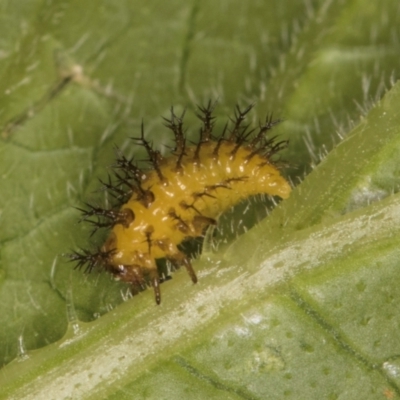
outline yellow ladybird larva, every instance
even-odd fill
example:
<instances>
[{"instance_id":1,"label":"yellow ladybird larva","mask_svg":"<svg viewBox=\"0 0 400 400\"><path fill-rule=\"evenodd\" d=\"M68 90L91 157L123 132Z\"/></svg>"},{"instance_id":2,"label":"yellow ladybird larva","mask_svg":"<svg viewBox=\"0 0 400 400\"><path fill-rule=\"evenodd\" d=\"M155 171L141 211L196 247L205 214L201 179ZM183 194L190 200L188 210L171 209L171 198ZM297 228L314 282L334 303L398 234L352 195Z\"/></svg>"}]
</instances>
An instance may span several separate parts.
<instances>
[{"instance_id":1,"label":"yellow ladybird larva","mask_svg":"<svg viewBox=\"0 0 400 400\"><path fill-rule=\"evenodd\" d=\"M237 107L231 126L227 125L219 137L213 136L214 120L212 114L214 106L210 101L206 107L200 107L198 117L202 122L198 144L187 144L183 128L183 114L179 118L171 108L171 119L165 119L167 127L175 134L175 149L165 158L145 140L142 127L141 137L133 139L146 148L151 168L141 169L131 160L120 154L115 165L116 182L102 183L122 204L119 208L105 209L88 205L88 210L83 210L83 220L88 220L98 227L112 227L106 242L95 252L85 251L72 254L71 259L77 261L77 268L85 267L89 271L98 266L103 267L117 278L132 285L133 291L149 284L153 286L157 305L161 302L160 281L156 263L156 259L165 258L176 267L185 266L193 282L198 281L188 256L177 248L186 239L202 236L208 226L216 223L218 216L242 200L252 195L265 194L287 198L292 190L271 159L274 154L285 146L287 142L276 142L274 138L267 138L266 134L277 122L269 118L256 129L251 130L243 122L252 105L243 110ZM95 222L90 217L98 217Z\"/></svg>"}]
</instances>

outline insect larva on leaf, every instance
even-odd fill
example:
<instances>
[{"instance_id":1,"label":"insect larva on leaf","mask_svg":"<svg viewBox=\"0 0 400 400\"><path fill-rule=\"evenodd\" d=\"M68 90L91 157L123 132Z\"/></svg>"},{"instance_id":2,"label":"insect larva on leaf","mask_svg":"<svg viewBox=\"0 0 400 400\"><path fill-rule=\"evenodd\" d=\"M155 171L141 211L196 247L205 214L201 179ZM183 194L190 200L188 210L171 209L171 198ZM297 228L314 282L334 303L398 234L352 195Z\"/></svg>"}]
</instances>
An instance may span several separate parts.
<instances>
[{"instance_id":1,"label":"insect larva on leaf","mask_svg":"<svg viewBox=\"0 0 400 400\"><path fill-rule=\"evenodd\" d=\"M291 188L271 159L277 152L287 145L287 141L281 141L265 136L277 122L269 117L255 129L250 129L243 121L253 106L241 109L237 105L234 117L219 136L214 136L214 104L210 102L204 107L198 107L198 117L202 123L197 144L188 144L183 128L183 114L177 117L172 107L170 119L165 119L165 126L174 133L175 147L166 158L145 139L142 124L141 135L132 141L144 147L148 156L149 168L143 169L120 153L114 166L114 182L110 177L102 185L120 204L118 208L108 209L87 205L87 210L82 210L82 220L89 221L97 228L111 228L111 232L103 245L93 252L85 251L71 253L70 258L77 263L76 267L90 271L95 268L103 268L118 279L130 284L133 291L137 291L148 285L153 287L157 304L161 302L160 279L155 260L162 258L169 260L175 267L185 266L193 283L198 282L189 257L177 247L187 239L202 236L208 226L216 223L219 215L249 196L263 194L285 198L289 196Z\"/></svg>"}]
</instances>

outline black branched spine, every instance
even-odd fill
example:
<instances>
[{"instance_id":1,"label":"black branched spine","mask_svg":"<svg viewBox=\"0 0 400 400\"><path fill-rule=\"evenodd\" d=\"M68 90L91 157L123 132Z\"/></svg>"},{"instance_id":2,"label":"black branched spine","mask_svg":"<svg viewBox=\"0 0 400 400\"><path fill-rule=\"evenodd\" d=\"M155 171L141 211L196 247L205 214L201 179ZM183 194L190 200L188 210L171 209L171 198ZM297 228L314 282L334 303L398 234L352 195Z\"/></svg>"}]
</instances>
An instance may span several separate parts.
<instances>
[{"instance_id":1,"label":"black branched spine","mask_svg":"<svg viewBox=\"0 0 400 400\"><path fill-rule=\"evenodd\" d=\"M88 273L97 268L102 268L107 269L108 261L114 250L107 251L103 251L100 249L93 253L87 250L81 249L81 251L75 251L67 255L71 262L76 262L74 269L81 269L85 266L84 272Z\"/></svg>"},{"instance_id":2,"label":"black branched spine","mask_svg":"<svg viewBox=\"0 0 400 400\"><path fill-rule=\"evenodd\" d=\"M183 129L183 119L186 111L185 109L179 118L174 112L173 106L171 108L171 115L170 119L164 118L165 123L164 125L174 133L175 143L175 147L173 152L177 157L176 166L176 170L180 173L182 170L182 161L183 157L186 153L185 154L186 146L186 138Z\"/></svg>"},{"instance_id":3,"label":"black branched spine","mask_svg":"<svg viewBox=\"0 0 400 400\"><path fill-rule=\"evenodd\" d=\"M142 121L141 128L141 136L137 138L135 137L131 137L132 140L137 141L145 148L149 157L146 161L150 162L157 174L161 182L165 182L167 180L166 179L163 175L161 170L160 165L163 159L162 155L161 155L160 151L156 150L153 149L152 143L146 140L144 136L144 124Z\"/></svg>"},{"instance_id":4,"label":"black branched spine","mask_svg":"<svg viewBox=\"0 0 400 400\"><path fill-rule=\"evenodd\" d=\"M110 209L106 209L101 207L97 207L87 203L85 203L87 209L77 208L82 213L82 217L79 222L85 221L90 223L94 226L94 230L92 234L99 228L111 228L118 224L122 225L127 228L134 219L134 214L131 209L127 208L120 210ZM97 217L96 220L89 219L93 217Z\"/></svg>"}]
</instances>

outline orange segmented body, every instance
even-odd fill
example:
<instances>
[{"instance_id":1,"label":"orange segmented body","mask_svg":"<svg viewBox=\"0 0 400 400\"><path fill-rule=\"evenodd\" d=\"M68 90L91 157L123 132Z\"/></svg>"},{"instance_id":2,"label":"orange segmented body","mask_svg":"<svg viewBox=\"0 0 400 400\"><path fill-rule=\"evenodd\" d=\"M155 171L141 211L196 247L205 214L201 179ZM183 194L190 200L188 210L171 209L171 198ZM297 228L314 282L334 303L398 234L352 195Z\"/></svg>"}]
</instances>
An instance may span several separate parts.
<instances>
[{"instance_id":1,"label":"orange segmented body","mask_svg":"<svg viewBox=\"0 0 400 400\"><path fill-rule=\"evenodd\" d=\"M111 231L106 241L97 252L74 253L70 257L78 262L77 267L87 265L87 271L100 265L121 280L130 283L134 291L148 284L153 286L157 304L161 302L160 283L156 260L164 257L176 267L185 266L193 282L198 282L190 258L179 249L182 242L188 239L202 236L208 225L215 224L219 215L250 195L263 194L285 198L289 196L291 188L271 159L286 143L267 138L266 133L279 121L273 121L269 118L255 130L242 123L251 106L241 111L238 106L231 127L227 126L218 139L212 135L214 126L213 107L210 101L206 107L199 107L201 124L199 143L187 146L183 128L183 116L177 117L171 108L171 118L166 121L166 125L175 135L175 149L165 158L146 141L143 134L134 140L146 148L151 168L144 170L122 155L116 160L116 183L109 182L103 184L122 204L119 209L105 209L89 206L89 210L83 210L83 219L94 223L96 227L111 227ZM98 217L95 222L90 217Z\"/></svg>"}]
</instances>

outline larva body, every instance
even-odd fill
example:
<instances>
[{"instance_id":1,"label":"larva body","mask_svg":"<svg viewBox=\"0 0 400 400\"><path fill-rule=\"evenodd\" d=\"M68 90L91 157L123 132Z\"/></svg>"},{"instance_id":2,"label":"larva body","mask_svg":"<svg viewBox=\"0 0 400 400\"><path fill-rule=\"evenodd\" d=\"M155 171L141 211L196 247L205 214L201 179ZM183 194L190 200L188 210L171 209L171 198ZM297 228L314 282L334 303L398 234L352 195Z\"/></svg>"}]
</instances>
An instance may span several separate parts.
<instances>
[{"instance_id":1,"label":"larva body","mask_svg":"<svg viewBox=\"0 0 400 400\"><path fill-rule=\"evenodd\" d=\"M87 263L89 270L100 264L119 279L130 283L134 289L150 283L154 287L156 302L160 304L159 276L157 270L156 259L165 258L177 267L184 265L188 271L193 282L197 281L188 256L181 252L178 247L184 240L201 236L210 224L215 224L218 216L245 198L258 193L288 198L291 188L271 160L271 156L283 146L283 142L275 143L273 139L265 139L265 133L275 124L270 119L260 126L255 135L242 124L244 117L251 107L243 111L238 108L232 129L225 129L224 134L216 140L211 134L213 127L212 106L210 102L207 107L201 108L199 117L203 123L200 133L200 141L195 145L186 145L182 127L182 117L178 118L173 112L166 125L174 132L176 147L168 157L163 158L158 151L154 151L142 135L138 140L146 149L153 168L148 170L142 170L123 156L117 160L117 167L123 171L124 175L116 174L119 181L115 186L110 183L105 186L119 198L123 192L121 187L128 188L129 198L124 202L119 210L105 210L93 207L88 211L84 211L84 219L94 216L110 218L110 223L95 222L99 226L113 226L109 237L97 253L74 254L72 258L78 261L79 268Z\"/></svg>"}]
</instances>

